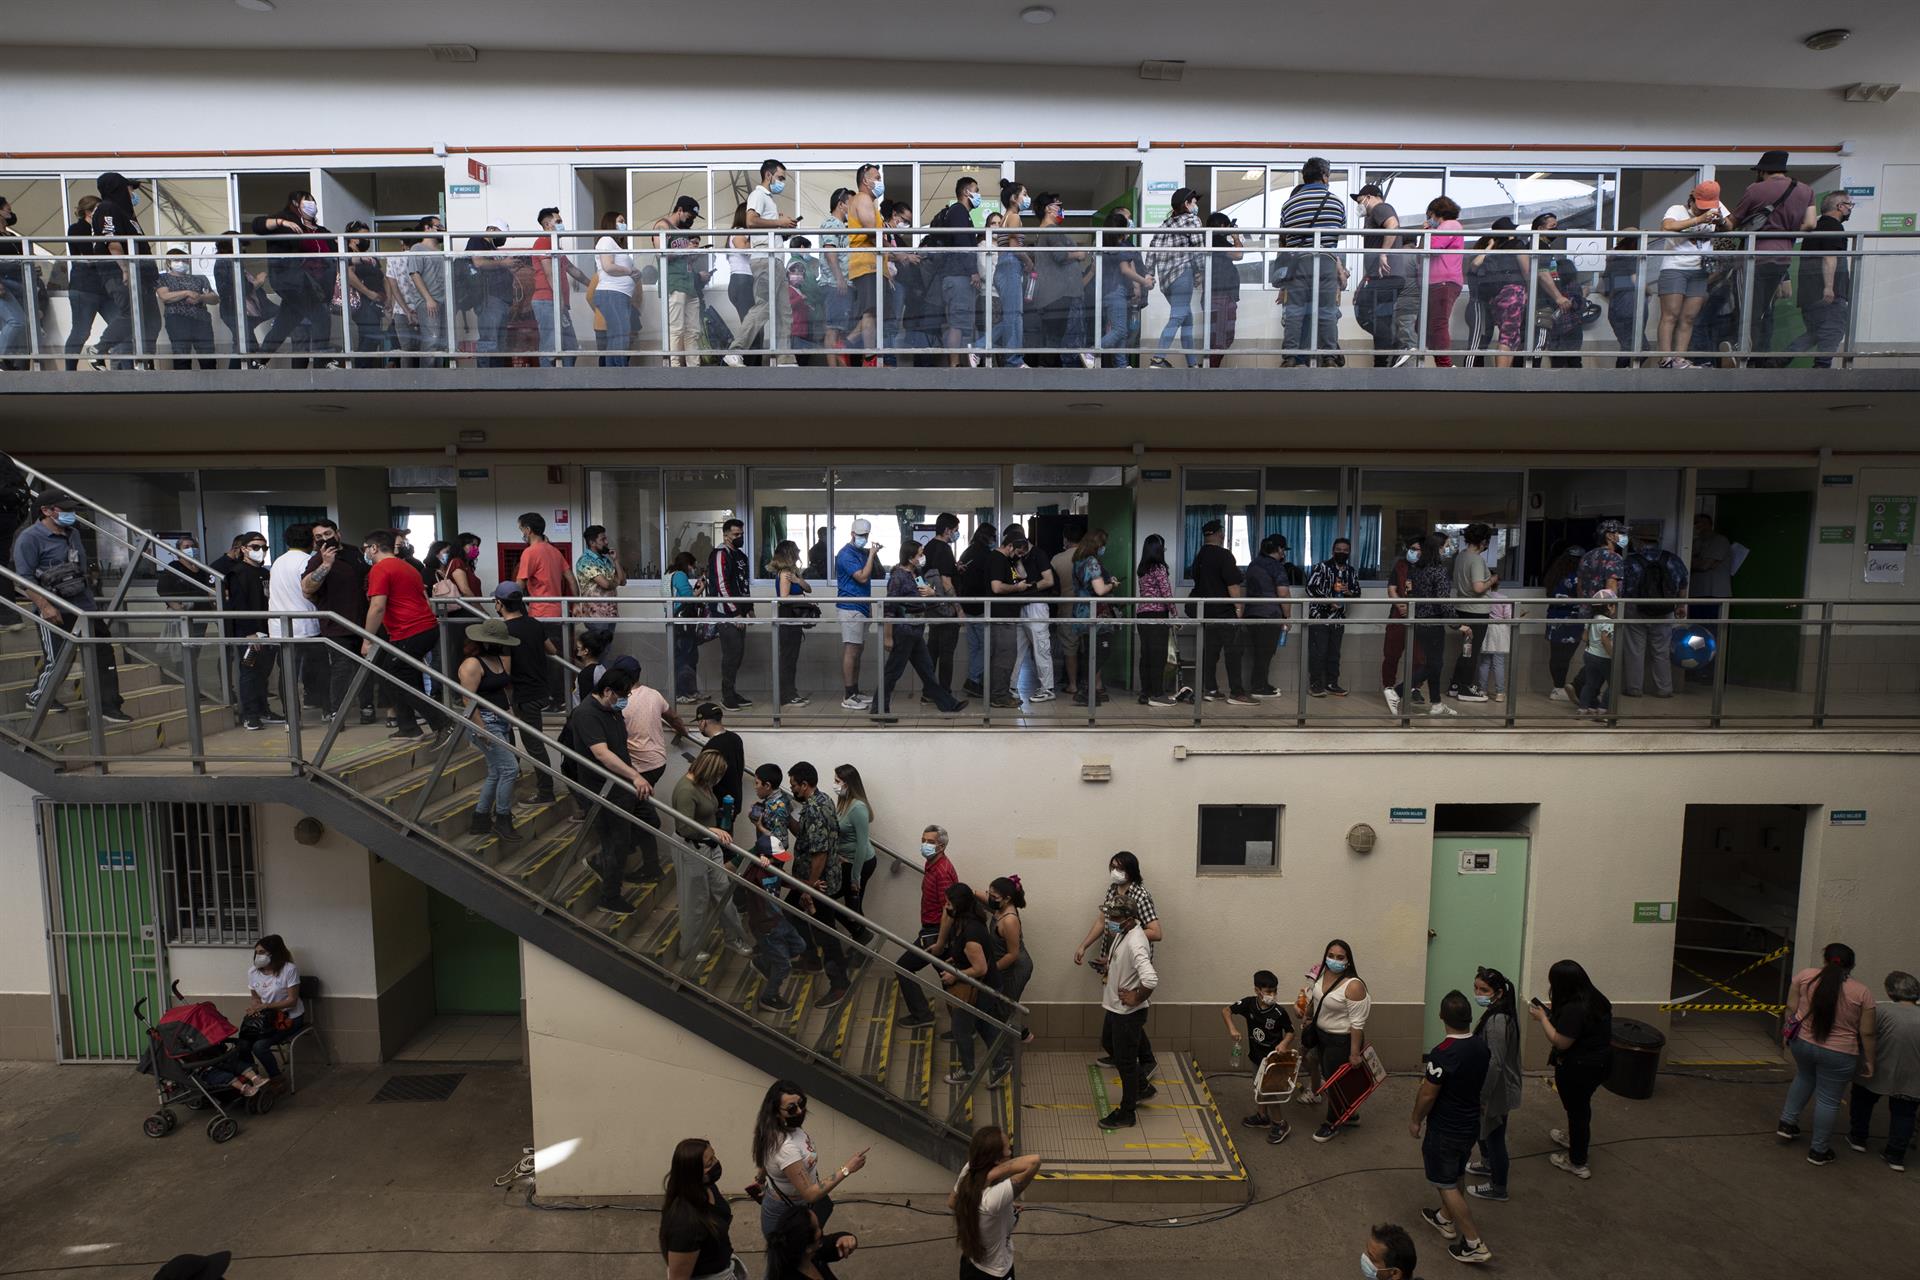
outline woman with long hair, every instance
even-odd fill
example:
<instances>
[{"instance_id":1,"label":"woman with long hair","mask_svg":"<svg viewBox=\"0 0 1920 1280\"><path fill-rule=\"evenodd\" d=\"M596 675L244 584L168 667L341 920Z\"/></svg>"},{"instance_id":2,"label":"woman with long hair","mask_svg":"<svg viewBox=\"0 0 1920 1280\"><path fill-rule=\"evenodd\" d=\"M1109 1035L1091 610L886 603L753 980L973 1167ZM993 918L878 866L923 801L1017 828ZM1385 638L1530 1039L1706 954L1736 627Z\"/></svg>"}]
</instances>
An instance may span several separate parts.
<instances>
[{"instance_id":1,"label":"woman with long hair","mask_svg":"<svg viewBox=\"0 0 1920 1280\"><path fill-rule=\"evenodd\" d=\"M754 289L754 273L751 252L753 245L752 236L746 232L748 205L743 199L737 203L729 225L732 233L727 238L728 252L726 256L729 271L727 296L742 324L752 305Z\"/></svg>"},{"instance_id":2,"label":"woman with long hair","mask_svg":"<svg viewBox=\"0 0 1920 1280\"><path fill-rule=\"evenodd\" d=\"M1157 353L1150 362L1151 368L1168 369L1172 367L1165 354L1178 339L1185 350L1187 367L1197 367L1201 358L1195 355L1195 324L1192 303L1199 275L1206 238L1199 216L1200 192L1183 187L1174 193L1169 214L1152 240L1152 271L1169 303L1169 315L1157 344Z\"/></svg>"},{"instance_id":3,"label":"woman with long hair","mask_svg":"<svg viewBox=\"0 0 1920 1280\"><path fill-rule=\"evenodd\" d=\"M941 930L948 946L942 960L993 991L997 990L998 974L989 961L989 928L983 906L971 887L961 882L948 886ZM971 1011L978 1004L991 1014L1001 1008L989 993L943 969L938 976L956 1002L951 1005L952 1028L958 1065L944 1078L949 1085L963 1085L972 1077L976 1060L973 1038L977 1030L980 1039L993 1048L997 1033L990 1025L974 1019ZM1005 1072L998 1060L993 1071L996 1079ZM1010 1067L1010 1045L1007 1063Z\"/></svg>"},{"instance_id":4,"label":"woman with long hair","mask_svg":"<svg viewBox=\"0 0 1920 1280\"><path fill-rule=\"evenodd\" d=\"M1095 972L1104 978L1107 956L1111 948L1112 936L1105 928L1107 906L1124 898L1133 905L1135 921L1140 925L1149 943L1158 943L1164 936L1152 896L1145 887L1138 858L1131 851L1120 850L1109 859L1109 879L1094 924L1074 954L1074 965L1087 964L1087 953L1099 942L1098 952L1091 962Z\"/></svg>"},{"instance_id":5,"label":"woman with long hair","mask_svg":"<svg viewBox=\"0 0 1920 1280\"><path fill-rule=\"evenodd\" d=\"M1488 1071L1482 1092L1479 1143L1481 1159L1468 1167L1469 1175L1486 1177L1486 1182L1467 1186L1467 1193L1483 1200L1506 1201L1510 1160L1506 1141L1509 1115L1519 1103L1522 1089L1521 1062L1521 1032L1513 984L1499 970L1488 967L1478 968L1473 986L1473 1001L1483 1010L1473 1034L1486 1042L1490 1055Z\"/></svg>"},{"instance_id":6,"label":"woman with long hair","mask_svg":"<svg viewBox=\"0 0 1920 1280\"><path fill-rule=\"evenodd\" d=\"M692 704L701 701L698 675L700 639L700 626L693 622L677 622L672 628L672 649L676 701L682 704ZM667 580L675 619L697 619L704 616L704 606L697 602L702 590L702 578L693 553L684 550L675 554Z\"/></svg>"},{"instance_id":7,"label":"woman with long hair","mask_svg":"<svg viewBox=\"0 0 1920 1280\"><path fill-rule=\"evenodd\" d=\"M785 1209L768 1236L767 1280L838 1280L831 1266L852 1254L858 1245L857 1237L851 1233L824 1234L820 1215L802 1204Z\"/></svg>"},{"instance_id":8,"label":"woman with long hair","mask_svg":"<svg viewBox=\"0 0 1920 1280\"><path fill-rule=\"evenodd\" d=\"M723 1168L707 1138L688 1138L677 1144L663 1185L659 1245L669 1280L745 1280L745 1269L736 1259L730 1244L731 1206L719 1186Z\"/></svg>"},{"instance_id":9,"label":"woman with long hair","mask_svg":"<svg viewBox=\"0 0 1920 1280\"><path fill-rule=\"evenodd\" d=\"M1578 588L1578 567L1586 551L1578 545L1568 545L1548 566L1541 579L1541 584L1555 601L1568 601L1547 605L1546 618L1568 620L1557 623L1550 621L1546 629L1551 685L1550 699L1570 702L1577 699L1571 680L1571 663L1582 642L1584 629L1580 622L1582 607L1575 602L1581 597Z\"/></svg>"},{"instance_id":10,"label":"woman with long hair","mask_svg":"<svg viewBox=\"0 0 1920 1280\"><path fill-rule=\"evenodd\" d=\"M476 837L495 836L505 842L516 842L524 838L513 826L512 801L520 770L512 742L515 730L504 716L512 710L512 651L520 643L497 618L464 627L463 658L456 672L459 683L472 697L469 716L483 731L472 734L487 769L470 820L469 834Z\"/></svg>"},{"instance_id":11,"label":"woman with long hair","mask_svg":"<svg viewBox=\"0 0 1920 1280\"><path fill-rule=\"evenodd\" d=\"M1583 1180L1590 1178L1588 1159L1591 1136L1591 1099L1611 1069L1612 1011L1610 1001L1594 985L1582 966L1569 958L1554 963L1549 972L1549 1005L1530 1004L1528 1013L1541 1027L1551 1046L1549 1062L1554 1068L1555 1089L1567 1114L1567 1128L1550 1130L1551 1141L1566 1150L1552 1153L1549 1163Z\"/></svg>"},{"instance_id":12,"label":"woman with long hair","mask_svg":"<svg viewBox=\"0 0 1920 1280\"><path fill-rule=\"evenodd\" d=\"M275 213L254 218L251 229L254 237L278 237L269 241L268 282L279 298L279 310L256 350L263 357L273 354L291 336L296 352L331 350L330 282L338 279L338 268L324 256L334 251L333 233L319 222L317 202L311 191L290 191L285 207ZM294 358L290 367L307 368L306 358ZM251 362L256 369L267 365L264 358ZM328 367L339 367L342 362L330 359ZM149 344L155 335L147 334Z\"/></svg>"},{"instance_id":13,"label":"woman with long hair","mask_svg":"<svg viewBox=\"0 0 1920 1280\"><path fill-rule=\"evenodd\" d=\"M244 1038L244 1049L257 1069L245 1075L277 1087L282 1081L279 1065L272 1047L295 1037L306 1025L306 1009L300 993L301 978L290 951L280 935L272 934L257 939L247 980L250 996L244 1011L243 1027L249 1019L258 1019L260 1034Z\"/></svg>"},{"instance_id":14,"label":"woman with long hair","mask_svg":"<svg viewBox=\"0 0 1920 1280\"><path fill-rule=\"evenodd\" d=\"M1100 658L1111 647L1114 628L1105 628L1095 644L1093 620L1112 614L1111 607L1099 603L1099 598L1110 594L1118 587L1118 580L1107 571L1102 557L1108 542L1107 531L1090 527L1072 550L1072 592L1079 602L1073 606L1074 621L1068 625L1075 642L1068 655L1068 683L1079 687L1072 700L1082 705L1107 701Z\"/></svg>"},{"instance_id":15,"label":"woman with long hair","mask_svg":"<svg viewBox=\"0 0 1920 1280\"><path fill-rule=\"evenodd\" d=\"M1175 706L1175 699L1166 695L1166 669L1172 630L1172 581L1165 557L1165 540L1161 534L1150 534L1144 540L1135 568L1137 594L1152 601L1134 606L1136 620L1149 620L1149 625L1136 627L1136 638L1140 650L1139 667L1140 692L1138 700L1142 705Z\"/></svg>"},{"instance_id":16,"label":"woman with long hair","mask_svg":"<svg viewBox=\"0 0 1920 1280\"><path fill-rule=\"evenodd\" d=\"M1039 1155L1014 1156L1004 1131L997 1126L984 1126L973 1132L968 1155L947 1204L954 1216L957 1241L961 1250L960 1280L1014 1280L1013 1231L1017 1221L1016 1200L1038 1173L1042 1163Z\"/></svg>"},{"instance_id":17,"label":"woman with long hair","mask_svg":"<svg viewBox=\"0 0 1920 1280\"><path fill-rule=\"evenodd\" d=\"M874 814L861 776L855 765L842 763L833 769L835 804L838 826L836 855L845 866L843 877L843 901L857 913L864 915L866 889L878 863L869 836ZM872 932L860 925L854 933L864 943Z\"/></svg>"},{"instance_id":18,"label":"woman with long hair","mask_svg":"<svg viewBox=\"0 0 1920 1280\"><path fill-rule=\"evenodd\" d=\"M1013 1025L1014 1008L1033 975L1032 953L1025 945L1020 911L1026 906L1026 896L1019 875L994 878L983 899L989 921L989 939L988 958L997 975L996 984L1004 1002L999 1017ZM1030 1044L1034 1037L1030 1029L1023 1028L1023 1042ZM1011 1050L1000 1061L1010 1068Z\"/></svg>"},{"instance_id":19,"label":"woman with long hair","mask_svg":"<svg viewBox=\"0 0 1920 1280\"><path fill-rule=\"evenodd\" d=\"M1415 599L1412 638L1418 649L1416 673L1423 672L1428 686L1428 715L1438 717L1458 714L1443 701L1445 647L1448 628L1446 620L1452 617L1452 607L1444 601L1453 593L1452 563L1443 556L1447 540L1438 533L1429 533L1420 543L1418 560L1410 577L1410 598ZM1402 688L1399 692L1403 698L1411 695L1411 691Z\"/></svg>"},{"instance_id":20,"label":"woman with long hair","mask_svg":"<svg viewBox=\"0 0 1920 1280\"><path fill-rule=\"evenodd\" d=\"M1475 348L1496 347L1495 367L1513 367L1514 352L1523 348L1527 326L1525 281L1532 268L1528 255L1519 252L1524 246L1517 235L1488 235L1474 245L1476 252L1469 265L1476 278L1474 296L1481 317L1475 328ZM1502 216L1491 223L1491 231L1511 232L1517 229L1513 218Z\"/></svg>"},{"instance_id":21,"label":"woman with long hair","mask_svg":"<svg viewBox=\"0 0 1920 1280\"><path fill-rule=\"evenodd\" d=\"M1344 939L1334 938L1327 943L1310 985L1295 1002L1303 1020L1302 1047L1316 1051L1309 1061L1313 1087L1301 1101L1316 1102L1322 1099L1325 1080L1344 1065L1361 1065L1366 1042L1366 1026L1371 1014L1371 995L1366 983L1361 979L1353 949ZM1341 1127L1332 1102L1327 1103L1325 1118L1312 1136L1316 1142L1326 1143L1338 1135Z\"/></svg>"},{"instance_id":22,"label":"woman with long hair","mask_svg":"<svg viewBox=\"0 0 1920 1280\"><path fill-rule=\"evenodd\" d=\"M1102 332L1100 346L1107 351L1137 349L1140 345L1140 319L1154 284L1154 278L1147 270L1144 257L1131 235L1107 234L1103 242L1105 249L1098 264L1102 303ZM1108 228L1131 229L1133 224L1132 210L1117 207L1108 213L1104 226ZM1112 354L1105 357L1108 367L1123 368L1132 367L1132 356L1125 354Z\"/></svg>"},{"instance_id":23,"label":"woman with long hair","mask_svg":"<svg viewBox=\"0 0 1920 1280\"><path fill-rule=\"evenodd\" d=\"M611 367L627 367L634 329L636 284L638 272L627 235L628 225L625 215L612 210L604 212L600 220L601 235L595 242L596 271L592 289L593 304L605 325L603 351L619 354L602 354L601 365Z\"/></svg>"},{"instance_id":24,"label":"woman with long hair","mask_svg":"<svg viewBox=\"0 0 1920 1280\"><path fill-rule=\"evenodd\" d=\"M752 1135L752 1151L760 1172L755 1184L760 1188L762 1234L771 1238L789 1208L811 1209L817 1224L825 1222L834 1211L830 1193L865 1166L867 1152L864 1148L828 1177L820 1178L818 1153L805 1127L808 1097L798 1084L782 1079L771 1084L757 1112Z\"/></svg>"},{"instance_id":25,"label":"woman with long hair","mask_svg":"<svg viewBox=\"0 0 1920 1280\"><path fill-rule=\"evenodd\" d=\"M993 289L993 315L992 344L1002 367L1026 367L1023 351L1026 292L1032 257L1023 251L1024 237L1017 232L1023 225L1022 213L1031 211L1032 202L1025 186L1017 181L1002 179L1000 183L1001 220L1000 235L989 232L985 244L996 256L991 284Z\"/></svg>"},{"instance_id":26,"label":"woman with long hair","mask_svg":"<svg viewBox=\"0 0 1920 1280\"><path fill-rule=\"evenodd\" d=\"M777 618L785 620L776 622L775 631L780 699L782 707L795 708L807 705L811 699L798 686L798 659L804 637L805 624L797 606L789 602L795 597L811 594L811 588L804 577L800 551L796 542L784 539L773 549L766 567L768 574L774 578Z\"/></svg>"},{"instance_id":27,"label":"woman with long hair","mask_svg":"<svg viewBox=\"0 0 1920 1280\"><path fill-rule=\"evenodd\" d=\"M709 958L710 937L716 916L727 948L747 958L754 954L753 939L732 899L733 881L719 861L731 846L731 836L722 822L721 805L715 790L728 768L726 756L717 750L703 750L673 788L671 808L686 819L678 823L679 840L673 847L680 917L679 952L682 959L700 962Z\"/></svg>"},{"instance_id":28,"label":"woman with long hair","mask_svg":"<svg viewBox=\"0 0 1920 1280\"><path fill-rule=\"evenodd\" d=\"M1808 1162L1820 1166L1836 1159L1830 1143L1847 1087L1854 1078L1872 1079L1876 1064L1876 1010L1871 990L1851 976L1856 962L1855 952L1846 944L1830 943L1823 949L1821 966L1802 970L1793 977L1787 1002L1791 1035L1789 1047L1796 1069L1777 1128L1778 1137L1789 1142L1801 1136L1797 1120L1811 1098L1815 1104Z\"/></svg>"}]
</instances>

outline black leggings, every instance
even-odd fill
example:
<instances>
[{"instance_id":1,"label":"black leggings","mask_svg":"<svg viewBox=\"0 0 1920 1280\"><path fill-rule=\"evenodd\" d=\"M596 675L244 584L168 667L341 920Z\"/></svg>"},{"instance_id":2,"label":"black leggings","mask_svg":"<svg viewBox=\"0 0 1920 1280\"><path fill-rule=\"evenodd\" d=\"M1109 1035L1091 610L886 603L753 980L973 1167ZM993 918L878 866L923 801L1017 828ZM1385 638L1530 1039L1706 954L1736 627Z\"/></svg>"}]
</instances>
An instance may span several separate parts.
<instances>
[{"instance_id":1,"label":"black leggings","mask_svg":"<svg viewBox=\"0 0 1920 1280\"><path fill-rule=\"evenodd\" d=\"M1136 632L1140 649L1139 666L1141 695L1146 698L1163 697L1166 684L1166 667L1172 627L1159 619L1137 628Z\"/></svg>"},{"instance_id":2,"label":"black leggings","mask_svg":"<svg viewBox=\"0 0 1920 1280\"><path fill-rule=\"evenodd\" d=\"M1555 1086L1567 1116L1568 1155L1571 1163L1578 1167L1587 1165L1591 1138L1592 1097L1609 1073L1609 1067L1605 1065L1584 1067L1562 1063L1555 1066Z\"/></svg>"},{"instance_id":3,"label":"black leggings","mask_svg":"<svg viewBox=\"0 0 1920 1280\"><path fill-rule=\"evenodd\" d=\"M1553 688L1560 688L1566 686L1573 657L1579 646L1579 640L1565 642L1549 641L1549 667Z\"/></svg>"},{"instance_id":4,"label":"black leggings","mask_svg":"<svg viewBox=\"0 0 1920 1280\"><path fill-rule=\"evenodd\" d=\"M1424 680L1428 687L1430 703L1439 704L1442 696L1443 667L1447 625L1441 622L1415 623L1412 629L1414 641L1417 646L1418 657L1414 665L1418 677L1415 682L1416 687ZM1399 691L1404 695L1406 691L1402 687Z\"/></svg>"}]
</instances>

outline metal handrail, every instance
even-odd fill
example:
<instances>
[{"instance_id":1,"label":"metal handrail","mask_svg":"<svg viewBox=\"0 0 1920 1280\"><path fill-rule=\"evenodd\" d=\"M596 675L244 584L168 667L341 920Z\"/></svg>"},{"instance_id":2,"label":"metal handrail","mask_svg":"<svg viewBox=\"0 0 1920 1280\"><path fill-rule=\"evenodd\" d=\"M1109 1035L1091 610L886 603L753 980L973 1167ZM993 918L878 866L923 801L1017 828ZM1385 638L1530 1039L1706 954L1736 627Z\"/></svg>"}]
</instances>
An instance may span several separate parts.
<instances>
[{"instance_id":1,"label":"metal handrail","mask_svg":"<svg viewBox=\"0 0 1920 1280\"><path fill-rule=\"evenodd\" d=\"M21 471L45 488L36 488L36 495L54 489L71 494L83 504L97 511L104 511L103 507L69 485L36 469L15 455L12 460ZM217 599L224 575L208 564L170 547L169 553L201 572L211 576L214 583L195 582L195 586L203 588L211 598ZM136 560L143 549L126 538L102 527L76 511L79 523L101 535L112 539L135 553ZM109 513L122 528L139 535L150 548L161 544L163 540L153 532L133 523L120 513Z\"/></svg>"}]
</instances>

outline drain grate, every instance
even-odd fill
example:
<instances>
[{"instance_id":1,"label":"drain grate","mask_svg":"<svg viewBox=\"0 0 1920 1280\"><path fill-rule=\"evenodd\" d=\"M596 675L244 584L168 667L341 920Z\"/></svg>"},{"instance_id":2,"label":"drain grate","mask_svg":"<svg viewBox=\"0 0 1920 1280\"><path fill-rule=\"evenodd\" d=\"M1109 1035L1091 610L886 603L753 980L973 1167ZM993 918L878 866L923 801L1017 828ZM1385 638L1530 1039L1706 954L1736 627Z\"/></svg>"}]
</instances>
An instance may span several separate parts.
<instances>
[{"instance_id":1,"label":"drain grate","mask_svg":"<svg viewBox=\"0 0 1920 1280\"><path fill-rule=\"evenodd\" d=\"M375 1103L388 1102L441 1102L450 1099L466 1073L397 1075L388 1079L370 1101Z\"/></svg>"}]
</instances>

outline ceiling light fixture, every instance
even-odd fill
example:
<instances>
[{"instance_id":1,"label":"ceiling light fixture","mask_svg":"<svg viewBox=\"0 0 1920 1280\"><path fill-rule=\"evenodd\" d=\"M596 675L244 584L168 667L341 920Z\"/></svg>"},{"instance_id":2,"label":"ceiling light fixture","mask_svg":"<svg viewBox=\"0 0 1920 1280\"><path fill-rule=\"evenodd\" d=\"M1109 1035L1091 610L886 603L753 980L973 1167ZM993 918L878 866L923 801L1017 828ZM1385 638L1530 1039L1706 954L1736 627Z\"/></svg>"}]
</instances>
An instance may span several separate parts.
<instances>
[{"instance_id":1,"label":"ceiling light fixture","mask_svg":"<svg viewBox=\"0 0 1920 1280\"><path fill-rule=\"evenodd\" d=\"M254 12L266 13L275 12L276 6L273 0L235 0L237 7Z\"/></svg>"},{"instance_id":2,"label":"ceiling light fixture","mask_svg":"<svg viewBox=\"0 0 1920 1280\"><path fill-rule=\"evenodd\" d=\"M1834 28L1819 31L1805 37L1802 42L1807 49L1815 51L1826 51L1836 48L1849 39L1852 33L1850 29Z\"/></svg>"},{"instance_id":3,"label":"ceiling light fixture","mask_svg":"<svg viewBox=\"0 0 1920 1280\"><path fill-rule=\"evenodd\" d=\"M1022 9L1020 16L1023 21L1031 25L1045 25L1051 22L1055 16L1055 10L1050 7L1042 5L1035 5Z\"/></svg>"}]
</instances>

